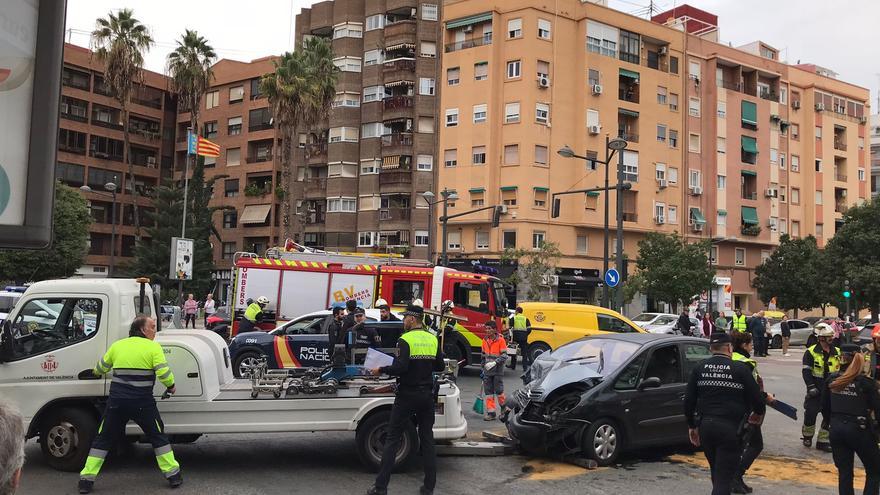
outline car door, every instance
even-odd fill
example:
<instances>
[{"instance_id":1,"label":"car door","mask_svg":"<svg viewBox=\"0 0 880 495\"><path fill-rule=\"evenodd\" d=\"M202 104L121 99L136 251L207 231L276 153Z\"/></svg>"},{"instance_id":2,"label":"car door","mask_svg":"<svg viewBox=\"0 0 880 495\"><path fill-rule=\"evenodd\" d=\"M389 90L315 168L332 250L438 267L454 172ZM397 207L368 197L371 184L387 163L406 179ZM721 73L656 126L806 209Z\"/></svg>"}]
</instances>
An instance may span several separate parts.
<instances>
[{"instance_id":1,"label":"car door","mask_svg":"<svg viewBox=\"0 0 880 495\"><path fill-rule=\"evenodd\" d=\"M326 316L317 316L309 322L299 321L295 324L285 328L285 336L292 352L302 367L322 367L328 365L333 351L329 348L328 337L324 332L323 323Z\"/></svg>"},{"instance_id":2,"label":"car door","mask_svg":"<svg viewBox=\"0 0 880 495\"><path fill-rule=\"evenodd\" d=\"M615 388L621 395L621 401L625 417L633 436L639 445L660 444L677 435L683 422L683 401L685 389L681 355L677 344L669 343L654 346L642 352L648 353L637 382L631 380L632 374L627 375L627 370L623 371L615 384ZM638 384L650 377L657 377L660 381L660 387L638 389ZM630 376L629 381L623 380L625 376ZM620 387L624 382L629 387Z\"/></svg>"},{"instance_id":3,"label":"car door","mask_svg":"<svg viewBox=\"0 0 880 495\"><path fill-rule=\"evenodd\" d=\"M789 326L791 333L790 344L795 345L802 345L806 344L807 340L812 333L813 329L808 322L801 320L789 320Z\"/></svg>"}]
</instances>

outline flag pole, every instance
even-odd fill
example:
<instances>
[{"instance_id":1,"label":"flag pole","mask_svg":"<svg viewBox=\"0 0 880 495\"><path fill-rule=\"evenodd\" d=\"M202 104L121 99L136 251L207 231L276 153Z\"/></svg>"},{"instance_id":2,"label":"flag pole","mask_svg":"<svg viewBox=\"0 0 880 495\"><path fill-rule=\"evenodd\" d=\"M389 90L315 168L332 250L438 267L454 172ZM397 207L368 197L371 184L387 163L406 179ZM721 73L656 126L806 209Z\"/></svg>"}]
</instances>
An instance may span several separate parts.
<instances>
[{"instance_id":1,"label":"flag pole","mask_svg":"<svg viewBox=\"0 0 880 495\"><path fill-rule=\"evenodd\" d=\"M181 238L185 238L186 226L187 205L188 191L190 157L196 157L195 153L190 153L192 150L193 128L188 126L188 131L187 154L185 162L184 181L183 208L181 232ZM183 280L178 278L178 293L179 303L182 304L184 300L183 295ZM197 142L196 144L196 151L197 153Z\"/></svg>"}]
</instances>

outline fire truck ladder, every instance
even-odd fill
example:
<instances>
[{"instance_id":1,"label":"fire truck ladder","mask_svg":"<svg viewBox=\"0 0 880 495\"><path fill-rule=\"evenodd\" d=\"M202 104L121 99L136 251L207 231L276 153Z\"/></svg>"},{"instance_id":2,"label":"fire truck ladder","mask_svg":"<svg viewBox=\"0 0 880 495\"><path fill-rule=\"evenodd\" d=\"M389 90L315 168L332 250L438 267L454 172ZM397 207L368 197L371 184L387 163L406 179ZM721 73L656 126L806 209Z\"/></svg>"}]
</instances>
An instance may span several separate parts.
<instances>
[{"instance_id":1,"label":"fire truck ladder","mask_svg":"<svg viewBox=\"0 0 880 495\"><path fill-rule=\"evenodd\" d=\"M394 265L416 267L430 267L434 266L428 261L403 258L399 255L378 253L374 254L367 253L335 252L320 250L292 243L295 250L289 250L279 247L269 248L266 253L266 258L292 261L317 262L352 264ZM244 257L259 258L256 253L240 252L235 255L234 260Z\"/></svg>"}]
</instances>

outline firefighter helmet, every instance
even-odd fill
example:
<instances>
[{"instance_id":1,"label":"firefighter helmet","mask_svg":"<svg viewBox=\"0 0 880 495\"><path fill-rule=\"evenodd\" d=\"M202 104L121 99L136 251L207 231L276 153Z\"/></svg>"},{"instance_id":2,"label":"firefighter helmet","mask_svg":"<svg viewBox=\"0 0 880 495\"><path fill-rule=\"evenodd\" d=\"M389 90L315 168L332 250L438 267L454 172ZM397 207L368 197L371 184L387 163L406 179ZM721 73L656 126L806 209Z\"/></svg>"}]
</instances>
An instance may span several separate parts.
<instances>
[{"instance_id":1,"label":"firefighter helmet","mask_svg":"<svg viewBox=\"0 0 880 495\"><path fill-rule=\"evenodd\" d=\"M816 325L816 326L814 331L818 337L834 337L834 331L832 327L826 323L820 323Z\"/></svg>"}]
</instances>

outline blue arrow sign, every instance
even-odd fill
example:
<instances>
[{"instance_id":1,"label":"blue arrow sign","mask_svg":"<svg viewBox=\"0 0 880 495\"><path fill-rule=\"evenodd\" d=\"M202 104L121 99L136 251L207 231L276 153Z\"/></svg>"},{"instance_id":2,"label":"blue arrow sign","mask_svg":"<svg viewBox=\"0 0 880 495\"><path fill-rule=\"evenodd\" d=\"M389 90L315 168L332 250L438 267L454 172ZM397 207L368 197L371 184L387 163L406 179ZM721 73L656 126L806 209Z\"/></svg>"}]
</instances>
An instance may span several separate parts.
<instances>
[{"instance_id":1,"label":"blue arrow sign","mask_svg":"<svg viewBox=\"0 0 880 495\"><path fill-rule=\"evenodd\" d=\"M615 268L611 268L605 273L604 280L608 287L612 288L617 286L620 281L620 277L619 273Z\"/></svg>"}]
</instances>

